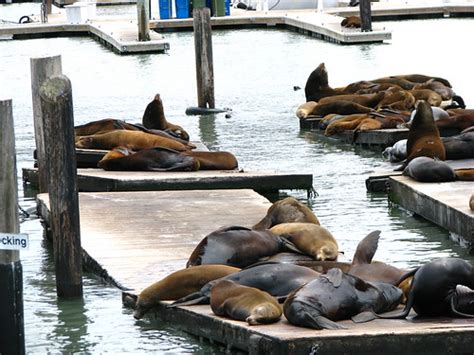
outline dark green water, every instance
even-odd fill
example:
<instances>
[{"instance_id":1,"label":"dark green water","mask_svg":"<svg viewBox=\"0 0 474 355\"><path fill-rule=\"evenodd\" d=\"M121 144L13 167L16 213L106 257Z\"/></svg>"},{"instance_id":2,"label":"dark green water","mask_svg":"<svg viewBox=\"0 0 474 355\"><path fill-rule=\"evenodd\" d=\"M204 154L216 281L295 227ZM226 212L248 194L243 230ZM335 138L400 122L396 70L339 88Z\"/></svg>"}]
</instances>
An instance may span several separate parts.
<instances>
[{"instance_id":1,"label":"dark green water","mask_svg":"<svg viewBox=\"0 0 474 355\"><path fill-rule=\"evenodd\" d=\"M467 40L459 35L474 25L473 19L442 19L383 23L394 32L391 43L354 46L341 46L282 30L246 30L214 31L213 38L216 101L218 107L232 107L232 116L187 117L183 114L186 107L196 105L196 94L193 38L191 33L166 34L172 48L168 54L121 56L114 54L89 38L67 38L12 41L0 41L0 98L13 98L18 169L19 178L23 167L32 167L34 146L30 83L30 57L61 54L64 73L72 80L76 124L109 117L138 122L146 105L157 92L161 94L168 120L186 127L193 140L201 140L212 149L233 151L243 169L312 173L318 196L307 201L305 191L285 191L289 194L309 203L323 225L333 233L347 256L351 257L359 240L372 230L379 229L382 233L376 258L401 267L414 266L440 256L458 256L471 260L467 250L453 243L447 231L396 207L389 206L385 195L367 193L364 182L369 173L386 165L379 152L359 149L322 140L308 132L300 131L294 111L305 100L303 91L292 91L295 85L303 87L310 72L321 62L326 62L331 86L341 86L354 81L395 74L419 73L446 77L471 108L474 100L472 58L461 51ZM51 248L43 241L41 223L32 217L21 224L22 232L30 235L31 249L21 254L24 270L25 323L27 351L31 353L109 352L220 353L220 349L181 332L170 325L134 320L130 311L122 307L119 291L90 275L84 275L84 302L57 302ZM0 6L0 19L16 19L36 8L39 4ZM35 201L25 195L20 183L20 203L23 208L35 207Z\"/></svg>"}]
</instances>

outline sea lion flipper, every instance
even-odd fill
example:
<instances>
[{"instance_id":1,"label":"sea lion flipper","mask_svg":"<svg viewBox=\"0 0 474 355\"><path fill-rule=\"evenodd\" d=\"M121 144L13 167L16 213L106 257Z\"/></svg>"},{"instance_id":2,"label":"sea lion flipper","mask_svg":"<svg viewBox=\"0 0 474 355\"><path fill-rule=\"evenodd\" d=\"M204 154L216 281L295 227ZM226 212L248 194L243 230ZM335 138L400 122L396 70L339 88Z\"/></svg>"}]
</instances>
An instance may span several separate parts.
<instances>
[{"instance_id":1,"label":"sea lion flipper","mask_svg":"<svg viewBox=\"0 0 474 355\"><path fill-rule=\"evenodd\" d=\"M451 296L451 300L450 305L451 303L451 309L454 315L455 315L466 318L474 318L474 314L470 314L459 311L456 308L456 292L455 294ZM474 303L474 297L473 299L469 301L469 305L470 304ZM457 293L459 293L458 288L457 289ZM472 290L470 290L471 292L472 294Z\"/></svg>"},{"instance_id":2,"label":"sea lion flipper","mask_svg":"<svg viewBox=\"0 0 474 355\"><path fill-rule=\"evenodd\" d=\"M369 264L372 262L372 259L376 251L378 246L378 242L380 235L381 231L377 230L370 233L359 243L357 247L353 258L352 265Z\"/></svg>"},{"instance_id":3,"label":"sea lion flipper","mask_svg":"<svg viewBox=\"0 0 474 355\"><path fill-rule=\"evenodd\" d=\"M342 282L343 274L342 270L338 268L331 268L326 274L322 275L322 276L326 277L331 284L336 288L340 286Z\"/></svg>"},{"instance_id":4,"label":"sea lion flipper","mask_svg":"<svg viewBox=\"0 0 474 355\"><path fill-rule=\"evenodd\" d=\"M167 304L167 308L172 308L180 306L186 306L191 305L204 304L208 303L209 299L206 295L202 295L200 291L192 293L189 295L181 298L168 305Z\"/></svg>"},{"instance_id":5,"label":"sea lion flipper","mask_svg":"<svg viewBox=\"0 0 474 355\"><path fill-rule=\"evenodd\" d=\"M371 321L375 319L377 319L377 315L376 315L371 311L365 311L356 315L351 318L355 323L362 323Z\"/></svg>"},{"instance_id":6,"label":"sea lion flipper","mask_svg":"<svg viewBox=\"0 0 474 355\"><path fill-rule=\"evenodd\" d=\"M307 314L308 320L309 320L309 324L316 329L346 329L348 328L335 322L325 317L319 315L315 315Z\"/></svg>"},{"instance_id":7,"label":"sea lion flipper","mask_svg":"<svg viewBox=\"0 0 474 355\"><path fill-rule=\"evenodd\" d=\"M294 244L287 239L287 234L280 234L279 236L284 250L295 253L299 254L303 254L303 252L297 248Z\"/></svg>"}]
</instances>

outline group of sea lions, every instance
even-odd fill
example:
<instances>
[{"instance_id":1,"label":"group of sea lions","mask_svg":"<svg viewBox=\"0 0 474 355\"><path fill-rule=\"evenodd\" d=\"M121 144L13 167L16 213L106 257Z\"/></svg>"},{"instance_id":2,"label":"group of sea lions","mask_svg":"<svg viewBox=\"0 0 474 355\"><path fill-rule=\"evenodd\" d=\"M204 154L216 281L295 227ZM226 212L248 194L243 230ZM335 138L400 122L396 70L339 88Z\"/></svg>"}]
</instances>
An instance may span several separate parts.
<instances>
[{"instance_id":1,"label":"group of sea lions","mask_svg":"<svg viewBox=\"0 0 474 355\"><path fill-rule=\"evenodd\" d=\"M409 126L410 118L419 101L424 101L436 109L437 114L440 118L436 124L439 128L452 128L460 131L474 124L474 110L465 109L465 104L461 97L455 94L448 80L442 78L418 74L389 76L367 81L360 81L352 83L344 87L333 88L329 85L328 74L324 63L321 63L308 77L305 87L306 102L298 107L296 113L297 117L303 120L311 116L323 117L319 124L320 129L324 130L327 137L348 130L352 130L354 140L357 133L372 130L390 128L396 128Z\"/></svg>"},{"instance_id":2,"label":"group of sea lions","mask_svg":"<svg viewBox=\"0 0 474 355\"><path fill-rule=\"evenodd\" d=\"M468 262L454 258L437 259L414 270L403 270L384 263L372 260L378 246L380 231L371 232L359 243L351 263L337 261L338 252L337 243L327 230L322 237L317 229L307 232L307 224L320 227L317 218L308 207L292 197L274 203L261 221L250 228L234 226L220 229L207 235L196 247L189 257L186 267L171 274L141 291L138 296L123 293L135 309L134 317L139 320L151 309L163 301L173 301L165 306L174 307L208 303L215 315L247 322L251 325L279 322L283 314L290 324L317 329L341 329L347 326L336 322L353 318L354 322L365 322L376 318L406 317L412 307L420 316L437 316L470 317L474 312L474 292L469 288L474 287L474 271ZM383 313L396 309L403 302L407 303L402 313L384 315ZM290 258L280 252L287 250L294 254ZM326 247L330 248L330 253L318 252Z\"/></svg>"},{"instance_id":3,"label":"group of sea lions","mask_svg":"<svg viewBox=\"0 0 474 355\"><path fill-rule=\"evenodd\" d=\"M144 112L141 124L133 124L114 119L105 119L91 122L75 127L75 144L77 148L110 150L98 163L98 167L108 170L131 171L185 171L208 170L232 170L238 168L238 161L231 152L219 152L195 151L196 146L189 141L189 135L181 126L168 122L165 116L163 105L160 95L158 93L147 106Z\"/></svg>"}]
</instances>

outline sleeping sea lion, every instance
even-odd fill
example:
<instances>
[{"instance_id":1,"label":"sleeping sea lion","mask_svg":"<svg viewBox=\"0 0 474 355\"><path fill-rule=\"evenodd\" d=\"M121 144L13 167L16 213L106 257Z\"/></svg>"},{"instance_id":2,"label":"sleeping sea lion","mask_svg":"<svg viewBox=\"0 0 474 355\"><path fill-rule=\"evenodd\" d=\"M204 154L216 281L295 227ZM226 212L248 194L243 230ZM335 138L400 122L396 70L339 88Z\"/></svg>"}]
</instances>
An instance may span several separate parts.
<instances>
[{"instance_id":1,"label":"sleeping sea lion","mask_svg":"<svg viewBox=\"0 0 474 355\"><path fill-rule=\"evenodd\" d=\"M289 251L300 252L290 242L281 236L276 235L267 230L253 230L248 228L237 226L232 226L219 229L207 235L196 247L187 261L186 267L204 264L222 264L240 267L246 267L256 262L261 257L272 255L285 250Z\"/></svg>"},{"instance_id":2,"label":"sleeping sea lion","mask_svg":"<svg viewBox=\"0 0 474 355\"><path fill-rule=\"evenodd\" d=\"M383 151L382 156L386 159L387 159L391 162L398 162L402 161L406 159L407 153L407 149L406 147L407 143L407 139L403 139L398 141L391 147L388 147Z\"/></svg>"},{"instance_id":3,"label":"sleeping sea lion","mask_svg":"<svg viewBox=\"0 0 474 355\"><path fill-rule=\"evenodd\" d=\"M449 87L440 82L433 79L423 83L416 84L413 89L429 89L434 91L441 96L442 100L445 101L450 100L452 99L454 94L453 90Z\"/></svg>"},{"instance_id":4,"label":"sleeping sea lion","mask_svg":"<svg viewBox=\"0 0 474 355\"><path fill-rule=\"evenodd\" d=\"M282 223L274 226L269 230L273 233L279 235L284 234L286 239L292 243L304 254L311 256L316 260L336 260L338 255L338 245L336 240L330 232L325 228L319 225L312 223L292 222L294 223Z\"/></svg>"},{"instance_id":5,"label":"sleeping sea lion","mask_svg":"<svg viewBox=\"0 0 474 355\"><path fill-rule=\"evenodd\" d=\"M425 101L431 105L436 107L440 106L443 100L442 99L441 95L440 95L434 91L429 89L413 89L409 91L414 97L416 101L420 100L424 100Z\"/></svg>"},{"instance_id":6,"label":"sleeping sea lion","mask_svg":"<svg viewBox=\"0 0 474 355\"><path fill-rule=\"evenodd\" d=\"M257 265L251 266L244 269L233 275L229 275L217 280L211 281L202 287L199 291L184 297L172 303L170 307L198 304L208 304L211 290L217 282L223 279L233 281L241 285L253 287L266 292L280 300L284 300L290 293L306 283L318 277L321 274L307 267L289 264L271 263L258 263Z\"/></svg>"},{"instance_id":7,"label":"sleeping sea lion","mask_svg":"<svg viewBox=\"0 0 474 355\"><path fill-rule=\"evenodd\" d=\"M340 95L321 98L318 102L319 105L323 105L340 101L347 101L352 102L369 108L373 108L385 97L385 92L381 92L373 94L346 94Z\"/></svg>"},{"instance_id":8,"label":"sleeping sea lion","mask_svg":"<svg viewBox=\"0 0 474 355\"><path fill-rule=\"evenodd\" d=\"M109 132L115 130L129 130L140 131L141 129L135 125L127 123L125 121L109 118L111 119L105 119L94 121L81 125L75 126L74 128L75 136L85 136L104 133Z\"/></svg>"},{"instance_id":9,"label":"sleeping sea lion","mask_svg":"<svg viewBox=\"0 0 474 355\"><path fill-rule=\"evenodd\" d=\"M308 101L298 106L298 107L296 111L296 116L300 119L304 119L311 115L313 111L317 104L315 101Z\"/></svg>"},{"instance_id":10,"label":"sleeping sea lion","mask_svg":"<svg viewBox=\"0 0 474 355\"><path fill-rule=\"evenodd\" d=\"M411 110L414 106L416 101L415 98L411 92L406 90L397 90L395 91L387 92L383 99L376 105L376 110L380 110L386 108L394 110L402 111Z\"/></svg>"},{"instance_id":11,"label":"sleeping sea lion","mask_svg":"<svg viewBox=\"0 0 474 355\"><path fill-rule=\"evenodd\" d=\"M336 95L344 93L343 89L334 89L329 86L328 79L328 74L324 63L321 63L316 69L311 72L309 76L305 85L305 93L306 101L318 101L323 97Z\"/></svg>"},{"instance_id":12,"label":"sleeping sea lion","mask_svg":"<svg viewBox=\"0 0 474 355\"><path fill-rule=\"evenodd\" d=\"M414 158L410 161L403 171L403 175L409 176L413 179L417 181L424 182L442 182L455 181L457 178L455 172L446 162L423 156Z\"/></svg>"},{"instance_id":13,"label":"sleeping sea lion","mask_svg":"<svg viewBox=\"0 0 474 355\"><path fill-rule=\"evenodd\" d=\"M374 109L353 102L341 100L338 101L321 104L316 105L313 110L311 114L321 116L323 117L329 114L337 114L346 115L366 113L366 114L374 111Z\"/></svg>"},{"instance_id":14,"label":"sleeping sea lion","mask_svg":"<svg viewBox=\"0 0 474 355\"><path fill-rule=\"evenodd\" d=\"M307 283L292 293L286 300L283 307L285 316L290 323L294 325L319 329L342 329L347 328L335 322L336 321L348 319L364 311L384 312L392 310L398 306L402 297L402 290L392 285L380 282L368 283L357 277L343 273L340 269L335 268Z\"/></svg>"},{"instance_id":15,"label":"sleeping sea lion","mask_svg":"<svg viewBox=\"0 0 474 355\"><path fill-rule=\"evenodd\" d=\"M449 160L466 159L470 159L474 158L474 131L470 131L455 136L445 137L441 137L445 148L446 154L446 159Z\"/></svg>"},{"instance_id":16,"label":"sleeping sea lion","mask_svg":"<svg viewBox=\"0 0 474 355\"><path fill-rule=\"evenodd\" d=\"M105 149L109 150L119 146L124 146L132 150L138 150L157 147L161 147L173 149L179 151L183 151L191 149L193 148L189 145L185 145L172 139L140 131L122 130L115 130L106 133L79 137L76 142L76 148L97 149Z\"/></svg>"},{"instance_id":17,"label":"sleeping sea lion","mask_svg":"<svg viewBox=\"0 0 474 355\"><path fill-rule=\"evenodd\" d=\"M410 74L406 75L398 75L392 76L390 77L406 80L413 83L425 83L431 80L434 80L439 82L446 86L451 88L452 87L449 81L443 78L418 74Z\"/></svg>"},{"instance_id":18,"label":"sleeping sea lion","mask_svg":"<svg viewBox=\"0 0 474 355\"><path fill-rule=\"evenodd\" d=\"M150 129L154 129L167 131L178 137L187 141L189 141L189 135L181 126L168 122L165 117L163 105L160 94L156 94L153 101L148 104L144 112L142 119L143 126Z\"/></svg>"},{"instance_id":19,"label":"sleeping sea lion","mask_svg":"<svg viewBox=\"0 0 474 355\"><path fill-rule=\"evenodd\" d=\"M282 313L282 309L277 300L272 296L266 292L255 288L241 285L229 280L224 279L217 282L212 288L210 294L210 305L212 310L216 315L228 317L237 320L245 321L250 325L267 324L277 322L281 317Z\"/></svg>"},{"instance_id":20,"label":"sleeping sea lion","mask_svg":"<svg viewBox=\"0 0 474 355\"><path fill-rule=\"evenodd\" d=\"M218 279L239 271L241 269L225 265L201 265L190 268L183 269L172 273L161 280L149 286L141 291L136 301L134 316L137 319L142 318L146 312L163 300L176 300L192 293L200 290L204 285L213 280Z\"/></svg>"},{"instance_id":21,"label":"sleeping sea lion","mask_svg":"<svg viewBox=\"0 0 474 355\"><path fill-rule=\"evenodd\" d=\"M341 21L341 25L342 27L351 28L360 28L361 26L361 20L359 16L348 16Z\"/></svg>"},{"instance_id":22,"label":"sleeping sea lion","mask_svg":"<svg viewBox=\"0 0 474 355\"><path fill-rule=\"evenodd\" d=\"M473 210L474 212L474 195L473 193L470 197L469 202L469 206L472 212Z\"/></svg>"},{"instance_id":23,"label":"sleeping sea lion","mask_svg":"<svg viewBox=\"0 0 474 355\"><path fill-rule=\"evenodd\" d=\"M116 147L110 151L98 162L97 167L110 171L197 171L200 167L200 161L190 156L186 156L175 150L158 147L148 149L144 149L137 152L130 151L125 147Z\"/></svg>"},{"instance_id":24,"label":"sleeping sea lion","mask_svg":"<svg viewBox=\"0 0 474 355\"><path fill-rule=\"evenodd\" d=\"M473 110L464 110L464 112L460 111L452 115L448 118L436 120L436 126L440 129L453 128L462 131L470 127L474 126L474 114Z\"/></svg>"},{"instance_id":25,"label":"sleeping sea lion","mask_svg":"<svg viewBox=\"0 0 474 355\"><path fill-rule=\"evenodd\" d=\"M346 116L339 119L335 120L328 125L325 130L324 135L329 136L340 133L347 130L354 130L361 122L370 117L366 114L351 114Z\"/></svg>"},{"instance_id":26,"label":"sleeping sea lion","mask_svg":"<svg viewBox=\"0 0 474 355\"><path fill-rule=\"evenodd\" d=\"M301 222L313 223L319 225L319 221L310 208L292 197L287 197L272 204L272 206L268 209L265 217L251 228L256 230L269 229L275 225L282 223Z\"/></svg>"},{"instance_id":27,"label":"sleeping sea lion","mask_svg":"<svg viewBox=\"0 0 474 355\"><path fill-rule=\"evenodd\" d=\"M389 77L384 77L373 80L371 80L371 82L378 83L384 83L393 84L398 86L405 90L412 90L415 84L414 83L403 78L400 78L395 76L391 76Z\"/></svg>"},{"instance_id":28,"label":"sleeping sea lion","mask_svg":"<svg viewBox=\"0 0 474 355\"><path fill-rule=\"evenodd\" d=\"M462 309L457 309L457 286L460 285L474 289L474 269L470 263L459 258L438 258L409 273L404 277L413 276L407 302L404 309L401 313L391 314L380 314L376 311L372 314L366 313L358 317L357 321L363 322L378 318L389 319L406 318L412 307L419 316L436 317L444 316L459 317L474 317L474 294L468 303L464 296Z\"/></svg>"},{"instance_id":29,"label":"sleeping sea lion","mask_svg":"<svg viewBox=\"0 0 474 355\"><path fill-rule=\"evenodd\" d=\"M223 151L210 152L206 151L186 151L181 153L182 155L191 157L199 161L199 170L233 170L238 167L238 163L236 157L232 153Z\"/></svg>"}]
</instances>

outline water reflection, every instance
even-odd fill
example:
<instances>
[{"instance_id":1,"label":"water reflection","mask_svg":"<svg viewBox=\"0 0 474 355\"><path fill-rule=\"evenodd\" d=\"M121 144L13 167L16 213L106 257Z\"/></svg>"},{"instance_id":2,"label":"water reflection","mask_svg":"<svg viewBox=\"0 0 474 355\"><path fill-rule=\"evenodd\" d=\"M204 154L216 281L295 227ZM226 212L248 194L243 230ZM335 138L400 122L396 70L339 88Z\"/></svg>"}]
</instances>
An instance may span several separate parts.
<instances>
[{"instance_id":1,"label":"water reflection","mask_svg":"<svg viewBox=\"0 0 474 355\"><path fill-rule=\"evenodd\" d=\"M200 140L211 150L216 150L219 144L218 141L218 135L216 129L216 115L212 114L213 115L205 115L199 117L199 124Z\"/></svg>"}]
</instances>

